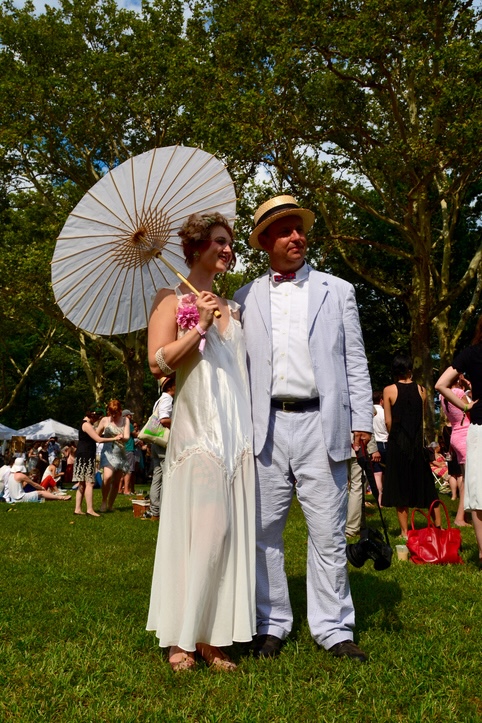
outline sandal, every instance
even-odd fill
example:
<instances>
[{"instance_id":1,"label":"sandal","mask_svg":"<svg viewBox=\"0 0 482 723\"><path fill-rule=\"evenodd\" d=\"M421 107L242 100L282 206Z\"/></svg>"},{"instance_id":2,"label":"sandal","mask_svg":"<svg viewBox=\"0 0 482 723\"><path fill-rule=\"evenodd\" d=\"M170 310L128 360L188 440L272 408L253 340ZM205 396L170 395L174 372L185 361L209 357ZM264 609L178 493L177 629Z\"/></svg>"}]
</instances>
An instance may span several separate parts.
<instances>
[{"instance_id":1,"label":"sandal","mask_svg":"<svg viewBox=\"0 0 482 723\"><path fill-rule=\"evenodd\" d=\"M172 646L169 651L169 664L174 672L178 672L193 669L196 664L194 653L183 650L177 646Z\"/></svg>"},{"instance_id":2,"label":"sandal","mask_svg":"<svg viewBox=\"0 0 482 723\"><path fill-rule=\"evenodd\" d=\"M209 667L216 671L234 671L237 667L235 663L230 659L228 655L219 648L208 644L196 644L196 650L198 653L205 661Z\"/></svg>"}]
</instances>

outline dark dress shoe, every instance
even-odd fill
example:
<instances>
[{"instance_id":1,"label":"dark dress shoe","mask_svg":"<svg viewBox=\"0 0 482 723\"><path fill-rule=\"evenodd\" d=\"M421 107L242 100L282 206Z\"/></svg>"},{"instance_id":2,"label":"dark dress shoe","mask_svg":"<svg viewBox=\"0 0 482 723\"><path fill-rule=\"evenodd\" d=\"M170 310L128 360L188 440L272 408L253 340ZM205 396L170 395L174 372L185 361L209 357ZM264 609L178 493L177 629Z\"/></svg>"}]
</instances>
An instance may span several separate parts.
<instances>
[{"instance_id":1,"label":"dark dress shoe","mask_svg":"<svg viewBox=\"0 0 482 723\"><path fill-rule=\"evenodd\" d=\"M255 646L253 652L254 656L260 658L266 658L275 657L279 655L282 643L281 639L272 635L266 634L257 636Z\"/></svg>"},{"instance_id":2,"label":"dark dress shoe","mask_svg":"<svg viewBox=\"0 0 482 723\"><path fill-rule=\"evenodd\" d=\"M366 662L368 659L367 655L351 640L347 640L336 644L327 650L336 657L346 657L357 660L360 662Z\"/></svg>"}]
</instances>

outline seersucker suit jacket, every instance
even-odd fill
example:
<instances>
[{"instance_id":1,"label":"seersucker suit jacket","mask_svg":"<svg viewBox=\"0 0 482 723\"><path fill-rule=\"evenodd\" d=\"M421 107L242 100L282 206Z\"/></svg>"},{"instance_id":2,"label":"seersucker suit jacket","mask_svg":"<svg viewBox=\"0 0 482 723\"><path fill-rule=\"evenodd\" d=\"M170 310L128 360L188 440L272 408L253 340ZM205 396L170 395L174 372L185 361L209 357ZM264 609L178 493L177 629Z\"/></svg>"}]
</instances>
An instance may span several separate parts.
<instances>
[{"instance_id":1,"label":"seersucker suit jacket","mask_svg":"<svg viewBox=\"0 0 482 723\"><path fill-rule=\"evenodd\" d=\"M309 348L320 401L321 432L330 458L335 461L341 461L349 458L351 453L351 430L372 432L373 423L372 391L353 285L339 278L308 267L309 274L308 329ZM251 391L254 434L254 454L259 455L266 441L271 405L272 361L272 336L270 307L269 276L269 272L237 291L233 298L241 307L241 318L247 350L247 359ZM289 373L296 374L296 368Z\"/></svg>"}]
</instances>

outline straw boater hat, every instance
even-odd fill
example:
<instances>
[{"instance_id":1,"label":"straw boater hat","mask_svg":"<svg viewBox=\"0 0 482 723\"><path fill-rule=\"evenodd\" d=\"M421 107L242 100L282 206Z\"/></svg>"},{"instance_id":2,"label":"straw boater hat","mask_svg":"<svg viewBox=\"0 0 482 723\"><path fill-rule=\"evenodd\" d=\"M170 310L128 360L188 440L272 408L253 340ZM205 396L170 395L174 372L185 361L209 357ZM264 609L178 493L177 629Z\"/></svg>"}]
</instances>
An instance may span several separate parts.
<instances>
[{"instance_id":1,"label":"straw boater hat","mask_svg":"<svg viewBox=\"0 0 482 723\"><path fill-rule=\"evenodd\" d=\"M174 382L174 379L172 375L170 376L164 376L160 378L159 382L161 393L163 393L168 385L169 385L169 382Z\"/></svg>"},{"instance_id":2,"label":"straw boater hat","mask_svg":"<svg viewBox=\"0 0 482 723\"><path fill-rule=\"evenodd\" d=\"M252 247L258 249L263 249L258 240L259 234L263 232L271 223L280 218L294 215L299 216L302 220L305 233L309 231L313 225L315 218L314 213L310 210L300 207L296 200L292 196L286 195L282 195L271 199L260 206L257 210L254 216L254 228L249 238L249 242Z\"/></svg>"}]
</instances>

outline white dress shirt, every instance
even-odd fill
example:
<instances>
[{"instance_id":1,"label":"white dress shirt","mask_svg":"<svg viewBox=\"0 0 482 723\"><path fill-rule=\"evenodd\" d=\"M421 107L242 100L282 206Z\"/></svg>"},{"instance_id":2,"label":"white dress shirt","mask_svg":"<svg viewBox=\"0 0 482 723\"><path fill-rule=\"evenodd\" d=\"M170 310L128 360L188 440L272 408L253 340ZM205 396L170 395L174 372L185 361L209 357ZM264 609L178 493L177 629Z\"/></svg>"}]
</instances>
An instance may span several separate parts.
<instances>
[{"instance_id":1,"label":"white dress shirt","mask_svg":"<svg viewBox=\"0 0 482 723\"><path fill-rule=\"evenodd\" d=\"M170 419L172 415L173 403L173 396L164 391L161 395L155 404L153 409L153 413L156 413L159 419L169 418Z\"/></svg>"},{"instance_id":2,"label":"white dress shirt","mask_svg":"<svg viewBox=\"0 0 482 723\"><path fill-rule=\"evenodd\" d=\"M385 421L384 408L380 405L375 403L374 408L376 410L376 414L373 420L373 429L376 442L381 442L386 443L388 440L388 432Z\"/></svg>"},{"instance_id":3,"label":"white dress shirt","mask_svg":"<svg viewBox=\"0 0 482 723\"><path fill-rule=\"evenodd\" d=\"M308 295L309 279L308 268L305 263L296 273L296 278L291 281L275 282L273 278L278 273L270 269L270 295L272 334L272 398L284 400L295 400L312 399L318 397L308 344Z\"/></svg>"}]
</instances>

